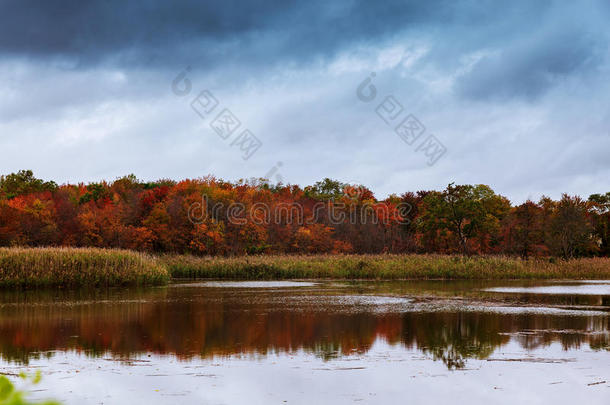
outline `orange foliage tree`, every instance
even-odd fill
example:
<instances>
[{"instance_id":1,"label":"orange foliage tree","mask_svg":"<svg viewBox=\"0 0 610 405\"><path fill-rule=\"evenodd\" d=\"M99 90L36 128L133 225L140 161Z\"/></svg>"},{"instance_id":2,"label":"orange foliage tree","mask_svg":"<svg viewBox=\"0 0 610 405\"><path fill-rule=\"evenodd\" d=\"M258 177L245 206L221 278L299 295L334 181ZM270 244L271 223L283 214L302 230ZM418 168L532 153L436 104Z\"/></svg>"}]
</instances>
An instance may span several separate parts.
<instances>
[{"instance_id":1,"label":"orange foliage tree","mask_svg":"<svg viewBox=\"0 0 610 405\"><path fill-rule=\"evenodd\" d=\"M568 258L578 256L609 254L610 193L592 195L588 201L565 195L558 202L544 196L537 204L531 201L513 207L508 200L484 185L449 185L445 190L408 192L378 200L371 190L361 185L346 184L328 178L304 188L294 185L270 184L263 180L228 182L210 176L177 182L170 180L143 182L132 175L121 177L112 182L60 185L35 178L30 170L0 177L0 246L90 246L122 248L158 252L190 253L200 255L227 255L281 253L410 253L515 254L525 258L552 254Z\"/></svg>"}]
</instances>

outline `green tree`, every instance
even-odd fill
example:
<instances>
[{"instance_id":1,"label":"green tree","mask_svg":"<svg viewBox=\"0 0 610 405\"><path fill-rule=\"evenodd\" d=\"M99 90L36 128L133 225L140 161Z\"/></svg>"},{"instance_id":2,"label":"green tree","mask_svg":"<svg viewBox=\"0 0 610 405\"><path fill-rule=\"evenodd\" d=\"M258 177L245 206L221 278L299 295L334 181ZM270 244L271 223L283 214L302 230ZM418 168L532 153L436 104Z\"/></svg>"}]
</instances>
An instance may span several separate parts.
<instances>
[{"instance_id":1,"label":"green tree","mask_svg":"<svg viewBox=\"0 0 610 405\"><path fill-rule=\"evenodd\" d=\"M5 195L7 199L11 199L17 196L35 192L49 191L53 191L57 189L57 184L52 181L45 182L45 181L36 178L31 170L21 170L17 173L12 173L5 176L4 175L0 176L0 192Z\"/></svg>"},{"instance_id":2,"label":"green tree","mask_svg":"<svg viewBox=\"0 0 610 405\"><path fill-rule=\"evenodd\" d=\"M593 215L592 219L594 224L596 234L599 242L600 254L604 256L610 255L610 191L605 194L594 194L589 197L589 202L591 206L591 210Z\"/></svg>"},{"instance_id":3,"label":"green tree","mask_svg":"<svg viewBox=\"0 0 610 405\"><path fill-rule=\"evenodd\" d=\"M344 190L348 185L344 183L328 178L326 178L321 181L316 182L313 186L309 186L305 187L304 191L306 196L319 200L338 200L344 196Z\"/></svg>"},{"instance_id":4,"label":"green tree","mask_svg":"<svg viewBox=\"0 0 610 405\"><path fill-rule=\"evenodd\" d=\"M456 240L461 252L466 255L471 253L468 242L475 238L479 238L480 246L484 247L488 239L496 239L500 226L500 222L510 209L510 204L506 198L495 194L491 188L485 185L455 185L451 182L443 192L432 192L426 195L423 201L424 207L420 222L421 227L425 230L450 231Z\"/></svg>"}]
</instances>

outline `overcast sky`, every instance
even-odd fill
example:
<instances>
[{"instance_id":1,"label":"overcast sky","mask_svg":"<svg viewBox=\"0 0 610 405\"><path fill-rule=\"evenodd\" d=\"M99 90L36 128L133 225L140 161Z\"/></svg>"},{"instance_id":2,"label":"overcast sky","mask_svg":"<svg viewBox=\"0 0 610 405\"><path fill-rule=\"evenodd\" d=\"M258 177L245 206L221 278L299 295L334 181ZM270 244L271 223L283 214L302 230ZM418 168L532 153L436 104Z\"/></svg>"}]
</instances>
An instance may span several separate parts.
<instances>
[{"instance_id":1,"label":"overcast sky","mask_svg":"<svg viewBox=\"0 0 610 405\"><path fill-rule=\"evenodd\" d=\"M272 179L305 186L326 177L368 185L380 199L391 193L444 188L449 182L485 184L516 202L546 194L557 199L562 192L582 195L610 191L610 1L359 1L355 0L261 1L138 1L41 1L2 0L0 10L0 174L31 168L38 177L63 182L110 180L131 172L142 180L194 178L210 174L229 180L270 175ZM225 140L209 124L227 107L242 124ZM411 113L426 130L409 145L393 129ZM219 102L215 109L199 116L190 104L205 89ZM237 139L247 128L263 144L246 160ZM388 113L389 124L375 112L388 95L401 105ZM447 152L429 157L422 145L434 138ZM190 86L178 77L184 71ZM392 110L386 102L379 111Z\"/></svg>"}]
</instances>

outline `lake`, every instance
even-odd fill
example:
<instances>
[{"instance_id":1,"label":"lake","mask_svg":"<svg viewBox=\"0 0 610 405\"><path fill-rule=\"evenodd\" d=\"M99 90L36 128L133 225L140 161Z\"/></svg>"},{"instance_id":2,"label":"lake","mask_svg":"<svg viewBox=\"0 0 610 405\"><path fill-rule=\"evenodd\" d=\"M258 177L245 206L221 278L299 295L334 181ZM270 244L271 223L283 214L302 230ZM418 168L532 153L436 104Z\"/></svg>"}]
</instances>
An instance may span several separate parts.
<instances>
[{"instance_id":1,"label":"lake","mask_svg":"<svg viewBox=\"0 0 610 405\"><path fill-rule=\"evenodd\" d=\"M67 404L134 403L276 404L433 403L462 401L469 403L566 403L586 400L586 404L610 404L610 281L513 282L507 281L278 282L184 282L163 287L140 289L9 291L0 292L0 373L11 375L42 370L42 382L34 387L33 398L55 398Z\"/></svg>"}]
</instances>

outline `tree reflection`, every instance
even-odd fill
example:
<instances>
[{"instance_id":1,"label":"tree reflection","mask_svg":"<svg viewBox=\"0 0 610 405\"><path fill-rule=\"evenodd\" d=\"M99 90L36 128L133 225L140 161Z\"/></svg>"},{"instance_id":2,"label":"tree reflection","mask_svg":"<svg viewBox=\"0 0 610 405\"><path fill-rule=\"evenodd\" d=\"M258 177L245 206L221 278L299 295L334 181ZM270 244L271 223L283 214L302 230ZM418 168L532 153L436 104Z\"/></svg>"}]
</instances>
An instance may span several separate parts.
<instances>
[{"instance_id":1,"label":"tree reflection","mask_svg":"<svg viewBox=\"0 0 610 405\"><path fill-rule=\"evenodd\" d=\"M378 339L412 350L417 350L453 369L465 368L468 359L486 359L499 347L513 341L530 350L559 342L564 349L579 348L586 343L593 350L609 349L609 317L506 314L484 312L417 312L395 313L308 307L270 293L211 292L194 289L162 288L142 291L120 291L75 297L73 293L47 293L4 296L0 309L0 355L2 359L22 363L41 356L51 356L53 350L74 350L90 356L112 355L117 358L126 358L145 353L170 354L185 360L195 357L208 358L240 354L265 355L271 352L291 352L302 350L326 359L367 352Z\"/></svg>"}]
</instances>

